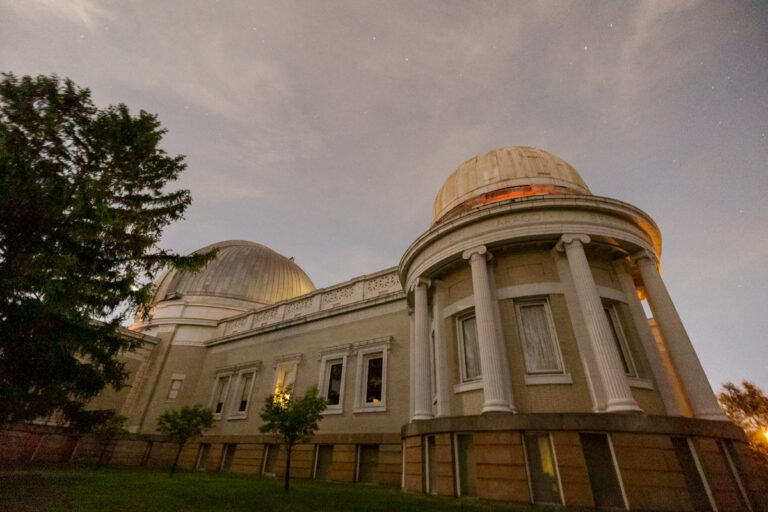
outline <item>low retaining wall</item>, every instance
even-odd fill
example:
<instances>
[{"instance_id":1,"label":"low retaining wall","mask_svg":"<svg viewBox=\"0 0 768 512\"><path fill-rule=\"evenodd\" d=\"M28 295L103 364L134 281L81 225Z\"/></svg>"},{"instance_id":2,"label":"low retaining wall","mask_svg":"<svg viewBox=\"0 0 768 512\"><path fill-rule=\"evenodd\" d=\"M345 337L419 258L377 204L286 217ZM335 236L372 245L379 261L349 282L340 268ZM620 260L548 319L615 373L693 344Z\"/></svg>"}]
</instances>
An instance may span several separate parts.
<instances>
[{"instance_id":1,"label":"low retaining wall","mask_svg":"<svg viewBox=\"0 0 768 512\"><path fill-rule=\"evenodd\" d=\"M167 442L165 436L155 435L126 434L114 439L107 445L90 435L77 434L59 427L32 425L16 425L0 430L0 467L8 468L29 463L94 465L102 458L102 463L116 466L160 468L170 467L176 455L177 444ZM401 485L401 469L402 459L400 434L327 434L316 436L311 443L296 445L292 454L291 475L297 478L314 478L318 445L333 445L329 470L330 480L353 482L360 480L360 446L378 446L372 483L395 486ZM274 436L254 435L250 436L202 436L184 446L179 459L179 468L206 471L226 471L254 474L265 473L265 457L269 446L277 446ZM286 453L284 449L277 449L277 455L268 473L279 477L284 475Z\"/></svg>"}]
</instances>

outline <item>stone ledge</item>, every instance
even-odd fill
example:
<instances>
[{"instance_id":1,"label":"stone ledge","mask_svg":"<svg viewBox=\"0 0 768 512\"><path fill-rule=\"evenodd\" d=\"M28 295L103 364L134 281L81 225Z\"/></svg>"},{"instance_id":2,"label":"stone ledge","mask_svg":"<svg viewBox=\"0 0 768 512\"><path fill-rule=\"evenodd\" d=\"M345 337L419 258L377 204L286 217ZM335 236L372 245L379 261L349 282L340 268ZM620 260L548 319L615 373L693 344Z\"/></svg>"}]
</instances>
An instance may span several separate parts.
<instances>
[{"instance_id":1,"label":"stone ledge","mask_svg":"<svg viewBox=\"0 0 768 512\"><path fill-rule=\"evenodd\" d=\"M743 431L731 422L678 417L658 416L640 414L560 413L515 414L508 413L488 413L483 415L448 417L414 422L404 425L401 430L402 435L406 437L443 432L463 432L513 430L572 431L594 431L660 434L725 438L741 441L746 441Z\"/></svg>"}]
</instances>

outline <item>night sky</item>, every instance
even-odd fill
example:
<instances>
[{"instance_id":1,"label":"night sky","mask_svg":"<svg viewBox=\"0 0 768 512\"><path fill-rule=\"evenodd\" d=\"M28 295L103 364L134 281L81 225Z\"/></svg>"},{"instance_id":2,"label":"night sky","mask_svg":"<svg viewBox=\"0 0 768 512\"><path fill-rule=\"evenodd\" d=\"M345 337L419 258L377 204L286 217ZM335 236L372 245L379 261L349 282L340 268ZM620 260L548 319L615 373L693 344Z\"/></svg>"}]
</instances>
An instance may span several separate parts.
<instances>
[{"instance_id":1,"label":"night sky","mask_svg":"<svg viewBox=\"0 0 768 512\"><path fill-rule=\"evenodd\" d=\"M244 239L259 242L297 261L319 288L396 265L406 247L428 227L434 197L447 176L466 159L497 147L528 144L552 152L575 166L594 194L619 199L641 208L656 220L663 235L662 274L715 389L724 381L749 379L768 389L768 5L758 1L552 2L339 2L0 0L0 70L21 74L58 74L90 89L98 106L119 103L156 113L167 132L163 147L171 154L185 153L188 167L178 185L190 189L194 200L184 220L168 228L161 246L186 253L219 240Z\"/></svg>"}]
</instances>

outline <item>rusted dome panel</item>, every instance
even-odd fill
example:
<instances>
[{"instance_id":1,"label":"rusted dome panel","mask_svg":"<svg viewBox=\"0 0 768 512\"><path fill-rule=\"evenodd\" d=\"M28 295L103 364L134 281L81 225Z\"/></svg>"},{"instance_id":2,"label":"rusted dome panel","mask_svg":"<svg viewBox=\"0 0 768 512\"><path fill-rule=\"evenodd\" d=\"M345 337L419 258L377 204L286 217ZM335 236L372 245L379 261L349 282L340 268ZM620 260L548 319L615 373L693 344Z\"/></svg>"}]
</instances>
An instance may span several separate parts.
<instances>
[{"instance_id":1,"label":"rusted dome panel","mask_svg":"<svg viewBox=\"0 0 768 512\"><path fill-rule=\"evenodd\" d=\"M260 244L246 241L224 241L203 248L195 252L207 252L213 249L218 249L217 257L197 273L173 270L170 275L162 277L156 300L161 301L175 294L213 296L246 300L266 305L299 296L315 290L315 286L303 270L291 260Z\"/></svg>"},{"instance_id":2,"label":"rusted dome panel","mask_svg":"<svg viewBox=\"0 0 768 512\"><path fill-rule=\"evenodd\" d=\"M448 177L435 199L431 223L435 224L451 213L456 213L464 204L467 209L483 204L512 197L542 194L592 194L579 174L571 165L551 153L532 147L519 146L500 148L475 157L465 162Z\"/></svg>"}]
</instances>

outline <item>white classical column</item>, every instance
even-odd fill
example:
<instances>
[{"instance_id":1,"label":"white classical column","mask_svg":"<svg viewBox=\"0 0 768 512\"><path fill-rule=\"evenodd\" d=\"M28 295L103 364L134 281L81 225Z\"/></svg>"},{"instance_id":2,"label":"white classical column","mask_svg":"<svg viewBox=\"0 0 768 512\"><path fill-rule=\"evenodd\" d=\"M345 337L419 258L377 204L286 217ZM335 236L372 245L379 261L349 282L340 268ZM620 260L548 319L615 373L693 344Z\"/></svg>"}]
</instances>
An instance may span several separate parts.
<instances>
[{"instance_id":1,"label":"white classical column","mask_svg":"<svg viewBox=\"0 0 768 512\"><path fill-rule=\"evenodd\" d=\"M413 391L415 399L413 420L424 420L433 418L432 407L430 349L430 328L428 302L428 294L429 280L418 278L414 287L414 303L415 309L414 313L415 333L414 368L414 387Z\"/></svg>"},{"instance_id":2,"label":"white classical column","mask_svg":"<svg viewBox=\"0 0 768 512\"><path fill-rule=\"evenodd\" d=\"M650 307L665 343L668 352L681 380L694 416L701 419L728 420L720 408L704 371L659 272L656 258L647 251L643 251L632 258L638 265Z\"/></svg>"},{"instance_id":3,"label":"white classical column","mask_svg":"<svg viewBox=\"0 0 768 512\"><path fill-rule=\"evenodd\" d=\"M637 289L633 279L627 271L627 259L623 258L614 261L614 267L619 283L626 298L628 307L650 366L654 379L668 415L673 416L682 416L683 412L675 394L675 376L668 373L657 344L649 325L642 306L637 294Z\"/></svg>"},{"instance_id":4,"label":"white classical column","mask_svg":"<svg viewBox=\"0 0 768 512\"><path fill-rule=\"evenodd\" d=\"M580 307L593 350L605 396L605 412L641 411L630 390L607 318L582 244L590 243L590 237L582 234L564 234L559 243L565 250Z\"/></svg>"},{"instance_id":5,"label":"white classical column","mask_svg":"<svg viewBox=\"0 0 768 512\"><path fill-rule=\"evenodd\" d=\"M448 361L448 349L443 331L444 318L443 320L444 295L445 291L440 281L433 281L433 316L434 332L435 376L437 403L436 416L450 416L450 381Z\"/></svg>"},{"instance_id":6,"label":"white classical column","mask_svg":"<svg viewBox=\"0 0 768 512\"><path fill-rule=\"evenodd\" d=\"M507 397L507 400L512 410L516 412L513 393L511 387L511 378L509 366L506 357L507 355L506 346L501 319L501 313L498 298L498 293L496 283L496 278L494 260L490 260L487 266L490 285L492 305L493 303L494 323L496 330L496 341L499 347L499 353L503 355L505 364L501 366L502 374L502 382L506 383L504 391Z\"/></svg>"},{"instance_id":7,"label":"white classical column","mask_svg":"<svg viewBox=\"0 0 768 512\"><path fill-rule=\"evenodd\" d=\"M409 418L413 419L415 411L415 329L415 321L414 308L410 307L408 309L410 335L409 358Z\"/></svg>"},{"instance_id":8,"label":"white classical column","mask_svg":"<svg viewBox=\"0 0 768 512\"><path fill-rule=\"evenodd\" d=\"M471 268L479 353L481 366L484 395L483 413L496 411L505 412L516 412L511 404L511 393L509 380L503 377L507 374L503 368L507 363L506 351L501 341L497 339L497 329L495 323L495 306L492 299L491 286L489 278L486 257L487 250L485 246L480 246L463 252L463 258L469 260Z\"/></svg>"}]
</instances>

